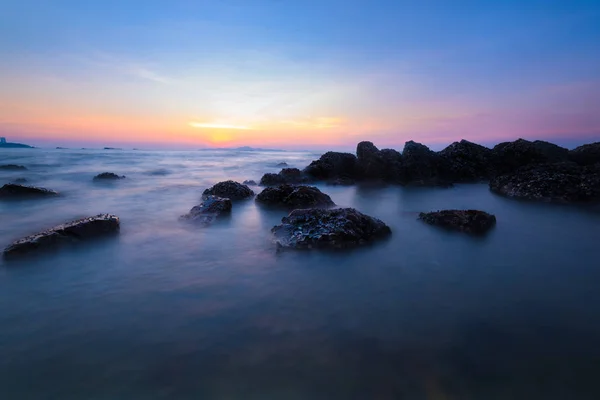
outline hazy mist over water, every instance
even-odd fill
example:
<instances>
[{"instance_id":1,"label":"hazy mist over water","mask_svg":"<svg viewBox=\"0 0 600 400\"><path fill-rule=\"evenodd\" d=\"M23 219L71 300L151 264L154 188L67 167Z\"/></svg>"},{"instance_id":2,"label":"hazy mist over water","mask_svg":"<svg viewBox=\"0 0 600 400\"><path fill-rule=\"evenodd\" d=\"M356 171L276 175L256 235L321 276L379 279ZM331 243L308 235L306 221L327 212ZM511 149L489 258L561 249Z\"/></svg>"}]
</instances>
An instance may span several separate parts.
<instances>
[{"instance_id":1,"label":"hazy mist over water","mask_svg":"<svg viewBox=\"0 0 600 400\"><path fill-rule=\"evenodd\" d=\"M0 399L396 399L600 399L597 377L600 372L600 269L600 210L596 207L565 206L514 201L491 194L486 184L458 185L450 189L359 186L344 187L316 185L342 207L354 207L387 223L394 232L389 240L348 252L276 252L269 231L287 213L257 206L253 200L234 203L232 217L206 228L177 220L199 202L203 189L225 179L258 181L265 172L277 172L279 161L301 169L319 154L295 152L184 151L0 150L0 164L24 164L28 171L0 171L0 185L24 177L29 184L59 191L63 195L52 199L0 202L0 245L66 221L100 213L114 213L122 219L120 235L9 263L0 260ZM475 208L496 214L498 225L482 239L440 230L416 221L418 212L452 208ZM122 181L100 183L91 181L94 175L106 171L128 176Z\"/></svg>"}]
</instances>

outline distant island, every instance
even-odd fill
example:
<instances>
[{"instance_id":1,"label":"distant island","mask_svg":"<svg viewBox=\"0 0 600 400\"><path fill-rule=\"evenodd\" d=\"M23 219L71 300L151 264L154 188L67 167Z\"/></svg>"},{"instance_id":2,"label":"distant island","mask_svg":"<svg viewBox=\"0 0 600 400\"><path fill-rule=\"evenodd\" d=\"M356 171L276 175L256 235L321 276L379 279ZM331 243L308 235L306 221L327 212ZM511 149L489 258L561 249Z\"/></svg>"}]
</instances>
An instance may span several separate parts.
<instances>
[{"instance_id":1,"label":"distant island","mask_svg":"<svg viewBox=\"0 0 600 400\"><path fill-rule=\"evenodd\" d=\"M11 143L6 141L6 138L2 137L0 137L0 148L33 148L35 147L19 143Z\"/></svg>"},{"instance_id":2,"label":"distant island","mask_svg":"<svg viewBox=\"0 0 600 400\"><path fill-rule=\"evenodd\" d=\"M231 148L207 148L199 149L200 151L221 150L227 150L232 151L230 150L239 151L259 151L280 152L285 152L286 150L277 149L255 148L248 146L241 146L243 147Z\"/></svg>"}]
</instances>

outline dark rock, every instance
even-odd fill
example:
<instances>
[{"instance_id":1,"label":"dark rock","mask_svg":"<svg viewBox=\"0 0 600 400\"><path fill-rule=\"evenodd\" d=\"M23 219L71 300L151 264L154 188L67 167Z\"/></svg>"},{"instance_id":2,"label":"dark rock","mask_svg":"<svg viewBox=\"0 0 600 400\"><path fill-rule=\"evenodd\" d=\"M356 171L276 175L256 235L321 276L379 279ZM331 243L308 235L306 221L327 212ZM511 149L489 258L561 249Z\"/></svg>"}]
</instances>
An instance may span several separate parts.
<instances>
[{"instance_id":1,"label":"dark rock","mask_svg":"<svg viewBox=\"0 0 600 400\"><path fill-rule=\"evenodd\" d=\"M16 184L6 184L0 188L0 198L19 198L42 197L55 196L59 194L54 191L43 188L34 187L30 186L24 186Z\"/></svg>"},{"instance_id":2,"label":"dark rock","mask_svg":"<svg viewBox=\"0 0 600 400\"><path fill-rule=\"evenodd\" d=\"M256 197L256 201L265 205L280 206L291 208L324 207L330 207L335 205L329 196L321 192L318 188L310 186L300 186L282 185L275 187L267 187Z\"/></svg>"},{"instance_id":3,"label":"dark rock","mask_svg":"<svg viewBox=\"0 0 600 400\"><path fill-rule=\"evenodd\" d=\"M580 146L569 152L569 159L581 165L591 165L595 164L600 163L600 141L595 143L587 144Z\"/></svg>"},{"instance_id":4,"label":"dark rock","mask_svg":"<svg viewBox=\"0 0 600 400\"><path fill-rule=\"evenodd\" d=\"M310 165L305 168L303 172L310 177L317 180L330 180L338 178L357 178L356 167L357 159L355 155L349 153L331 152L327 152L321 156L318 160L313 161Z\"/></svg>"},{"instance_id":5,"label":"dark rock","mask_svg":"<svg viewBox=\"0 0 600 400\"><path fill-rule=\"evenodd\" d=\"M285 184L290 184L305 183L309 181L308 177L305 176L299 169L295 168L283 168L278 174L268 173L264 175L261 179L260 184L262 186L275 186Z\"/></svg>"},{"instance_id":6,"label":"dark rock","mask_svg":"<svg viewBox=\"0 0 600 400\"><path fill-rule=\"evenodd\" d=\"M380 150L371 142L367 141L358 143L356 152L357 154L357 163L356 167L358 176L363 179L370 180L379 180L383 179L386 172L386 166Z\"/></svg>"},{"instance_id":7,"label":"dark rock","mask_svg":"<svg viewBox=\"0 0 600 400\"><path fill-rule=\"evenodd\" d=\"M105 172L100 174L99 174L94 177L93 180L116 180L123 179L126 177L124 176L120 176L116 174L109 172Z\"/></svg>"},{"instance_id":8,"label":"dark rock","mask_svg":"<svg viewBox=\"0 0 600 400\"><path fill-rule=\"evenodd\" d=\"M491 190L496 193L509 197L532 200L568 203L575 202L583 202L600 201L600 164L593 166L584 167L573 163L558 163L527 166L509 174L499 176L491 180L489 185Z\"/></svg>"},{"instance_id":9,"label":"dark rock","mask_svg":"<svg viewBox=\"0 0 600 400\"><path fill-rule=\"evenodd\" d=\"M438 186L445 181L441 176L440 171L444 169L445 165L445 161L441 156L424 145L413 141L407 141L402 154L402 163L400 177L400 182L407 184L412 183L412 184L425 186L430 185Z\"/></svg>"},{"instance_id":10,"label":"dark rock","mask_svg":"<svg viewBox=\"0 0 600 400\"><path fill-rule=\"evenodd\" d=\"M207 199L210 195L219 197L228 198L232 200L240 200L248 198L254 196L254 192L246 185L231 180L227 180L229 181L220 182L216 184L212 187L204 191L202 197L203 199Z\"/></svg>"},{"instance_id":11,"label":"dark rock","mask_svg":"<svg viewBox=\"0 0 600 400\"><path fill-rule=\"evenodd\" d=\"M336 186L350 186L355 184L356 182L354 179L346 177L340 177L325 182L329 185Z\"/></svg>"},{"instance_id":12,"label":"dark rock","mask_svg":"<svg viewBox=\"0 0 600 400\"><path fill-rule=\"evenodd\" d=\"M242 183L245 185L250 186L257 186L257 183L253 180L246 180Z\"/></svg>"},{"instance_id":13,"label":"dark rock","mask_svg":"<svg viewBox=\"0 0 600 400\"><path fill-rule=\"evenodd\" d=\"M277 164L276 163L276 167L279 167L283 168L288 167L288 164L285 162L281 162Z\"/></svg>"},{"instance_id":14,"label":"dark rock","mask_svg":"<svg viewBox=\"0 0 600 400\"><path fill-rule=\"evenodd\" d=\"M496 223L496 217L483 211L473 210L443 210L439 211L419 214L419 219L429 224L438 226L449 229L475 234L483 234L490 230Z\"/></svg>"},{"instance_id":15,"label":"dark rock","mask_svg":"<svg viewBox=\"0 0 600 400\"><path fill-rule=\"evenodd\" d=\"M515 171L522 166L546 163L556 163L568 160L568 150L554 144L542 141L531 142L523 139L519 139L513 142L505 142L497 145L492 149L491 166L496 176Z\"/></svg>"},{"instance_id":16,"label":"dark rock","mask_svg":"<svg viewBox=\"0 0 600 400\"><path fill-rule=\"evenodd\" d=\"M28 169L24 166L12 164L7 164L5 165L0 165L0 170L26 170Z\"/></svg>"},{"instance_id":17,"label":"dark rock","mask_svg":"<svg viewBox=\"0 0 600 400\"><path fill-rule=\"evenodd\" d=\"M401 180L403 161L401 153L393 149L381 149L380 154L385 166L383 177L384 181L399 183Z\"/></svg>"},{"instance_id":18,"label":"dark rock","mask_svg":"<svg viewBox=\"0 0 600 400\"><path fill-rule=\"evenodd\" d=\"M380 220L363 214L352 208L344 208L342 209L298 209L293 211L286 217L282 218L282 224L273 227L271 231L274 235L278 247L296 249L327 248L347 248L362 245L377 239L383 238L391 234L390 228Z\"/></svg>"},{"instance_id":19,"label":"dark rock","mask_svg":"<svg viewBox=\"0 0 600 400\"><path fill-rule=\"evenodd\" d=\"M188 214L182 216L181 218L184 219L191 220L207 225L211 223L216 219L230 213L232 209L232 203L230 199L213 196L208 196L201 204L193 207Z\"/></svg>"},{"instance_id":20,"label":"dark rock","mask_svg":"<svg viewBox=\"0 0 600 400\"><path fill-rule=\"evenodd\" d=\"M492 150L483 146L464 140L458 142L454 142L439 153L440 156L445 159L446 163L445 168L441 173L446 179L456 182L474 182L489 179L492 172L490 166L490 162L492 154Z\"/></svg>"},{"instance_id":21,"label":"dark rock","mask_svg":"<svg viewBox=\"0 0 600 400\"><path fill-rule=\"evenodd\" d=\"M103 214L95 216L81 219L57 226L46 231L17 240L4 250L4 257L11 257L25 254L39 249L56 247L65 244L77 242L94 237L103 235L115 232L119 230L119 218L113 215L107 214Z\"/></svg>"}]
</instances>

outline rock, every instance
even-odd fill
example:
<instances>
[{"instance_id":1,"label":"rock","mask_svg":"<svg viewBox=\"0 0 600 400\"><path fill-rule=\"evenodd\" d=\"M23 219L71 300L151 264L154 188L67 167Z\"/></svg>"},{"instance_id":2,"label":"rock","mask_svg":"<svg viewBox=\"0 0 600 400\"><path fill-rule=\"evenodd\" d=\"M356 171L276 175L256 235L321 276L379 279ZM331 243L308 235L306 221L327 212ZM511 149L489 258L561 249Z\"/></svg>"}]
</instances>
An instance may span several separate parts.
<instances>
[{"instance_id":1,"label":"rock","mask_svg":"<svg viewBox=\"0 0 600 400\"><path fill-rule=\"evenodd\" d=\"M386 166L380 150L371 142L367 141L358 143L356 152L357 154L357 162L356 167L358 176L363 179L370 180L383 180L386 172Z\"/></svg>"},{"instance_id":2,"label":"rock","mask_svg":"<svg viewBox=\"0 0 600 400\"><path fill-rule=\"evenodd\" d=\"M492 151L491 166L496 176L515 171L521 167L529 165L547 163L554 163L566 161L568 157L568 150L548 142L540 141L531 142L523 139L519 139L513 142L507 142L501 143L495 146Z\"/></svg>"},{"instance_id":3,"label":"rock","mask_svg":"<svg viewBox=\"0 0 600 400\"><path fill-rule=\"evenodd\" d=\"M216 219L230 213L232 209L232 203L230 199L213 196L208 196L201 204L193 207L188 214L181 216L182 219L192 220L207 225L211 223Z\"/></svg>"},{"instance_id":4,"label":"rock","mask_svg":"<svg viewBox=\"0 0 600 400\"><path fill-rule=\"evenodd\" d=\"M261 179L260 184L262 186L275 186L285 184L290 184L305 183L309 181L309 180L299 169L295 168L283 168L278 174L268 173L264 175Z\"/></svg>"},{"instance_id":5,"label":"rock","mask_svg":"<svg viewBox=\"0 0 600 400\"><path fill-rule=\"evenodd\" d=\"M232 200L240 200L248 198L254 196L254 192L246 185L231 180L227 180L229 181L220 182L216 184L212 187L204 191L202 197L204 200L208 198L208 196L215 196L219 197L228 198Z\"/></svg>"},{"instance_id":6,"label":"rock","mask_svg":"<svg viewBox=\"0 0 600 400\"><path fill-rule=\"evenodd\" d=\"M393 149L382 149L380 153L384 163L385 167L383 178L385 181L399 183L401 180L403 161L401 153Z\"/></svg>"},{"instance_id":7,"label":"rock","mask_svg":"<svg viewBox=\"0 0 600 400\"><path fill-rule=\"evenodd\" d=\"M242 183L245 185L250 186L257 186L257 183L253 180L246 180Z\"/></svg>"},{"instance_id":8,"label":"rock","mask_svg":"<svg viewBox=\"0 0 600 400\"><path fill-rule=\"evenodd\" d=\"M444 210L435 212L419 213L419 219L429 224L473 234L483 234L490 230L496 223L496 217L483 211L473 210Z\"/></svg>"},{"instance_id":9,"label":"rock","mask_svg":"<svg viewBox=\"0 0 600 400\"><path fill-rule=\"evenodd\" d=\"M301 249L322 248L347 248L362 245L375 240L383 238L391 234L390 228L380 220L363 214L352 208L344 208L340 209L298 209L291 212L288 216L283 218L281 224L272 228L276 243L281 248Z\"/></svg>"},{"instance_id":10,"label":"rock","mask_svg":"<svg viewBox=\"0 0 600 400\"><path fill-rule=\"evenodd\" d=\"M532 200L568 203L575 202L585 202L600 201L600 164L593 166L584 167L573 163L549 164L535 165L523 167L515 172L499 176L491 180L489 185L491 191L509 197Z\"/></svg>"},{"instance_id":11,"label":"rock","mask_svg":"<svg viewBox=\"0 0 600 400\"><path fill-rule=\"evenodd\" d=\"M92 179L96 181L99 180L116 180L123 179L126 177L124 176L120 176L116 174L109 172L105 172L97 175Z\"/></svg>"},{"instance_id":12,"label":"rock","mask_svg":"<svg viewBox=\"0 0 600 400\"><path fill-rule=\"evenodd\" d=\"M288 164L285 162L281 162L277 164L276 163L276 167L279 167L283 168L288 167Z\"/></svg>"},{"instance_id":13,"label":"rock","mask_svg":"<svg viewBox=\"0 0 600 400\"><path fill-rule=\"evenodd\" d=\"M120 223L118 217L108 214L102 214L95 216L81 219L60 225L43 232L23 238L14 242L3 251L6 258L25 254L40 249L57 247L64 244L74 243L94 237L104 235L118 231Z\"/></svg>"},{"instance_id":14,"label":"rock","mask_svg":"<svg viewBox=\"0 0 600 400\"><path fill-rule=\"evenodd\" d=\"M15 184L6 184L0 188L0 198L21 198L44 197L55 196L59 194L54 191L43 188L41 188L30 186L26 186Z\"/></svg>"},{"instance_id":15,"label":"rock","mask_svg":"<svg viewBox=\"0 0 600 400\"><path fill-rule=\"evenodd\" d=\"M600 141L595 143L587 144L580 146L569 152L569 159L581 165L591 165L595 164L600 163Z\"/></svg>"},{"instance_id":16,"label":"rock","mask_svg":"<svg viewBox=\"0 0 600 400\"><path fill-rule=\"evenodd\" d=\"M402 155L402 165L399 179L401 183L425 186L431 185L436 186L443 186L447 184L440 175L440 170L443 170L444 164L444 159L439 155L431 150L425 145L411 141L405 143Z\"/></svg>"},{"instance_id":17,"label":"rock","mask_svg":"<svg viewBox=\"0 0 600 400\"><path fill-rule=\"evenodd\" d=\"M341 177L326 181L327 185L338 186L350 186L355 184L356 182L354 179L346 177Z\"/></svg>"},{"instance_id":18,"label":"rock","mask_svg":"<svg viewBox=\"0 0 600 400\"><path fill-rule=\"evenodd\" d=\"M25 178L17 178L13 180L12 183L20 184L25 183L26 183L29 181Z\"/></svg>"},{"instance_id":19,"label":"rock","mask_svg":"<svg viewBox=\"0 0 600 400\"><path fill-rule=\"evenodd\" d=\"M338 178L357 178L356 167L357 159L355 155L349 153L331 152L327 152L321 156L318 160L313 161L310 165L306 167L303 171L307 176L317 180L330 180Z\"/></svg>"},{"instance_id":20,"label":"rock","mask_svg":"<svg viewBox=\"0 0 600 400\"><path fill-rule=\"evenodd\" d=\"M454 142L439 153L440 156L445 159L446 163L445 167L441 174L450 181L459 182L474 182L489 179L491 174L490 162L492 154L492 150L483 146L464 140L458 142Z\"/></svg>"},{"instance_id":21,"label":"rock","mask_svg":"<svg viewBox=\"0 0 600 400\"><path fill-rule=\"evenodd\" d=\"M26 170L28 169L24 166L12 164L7 164L5 165L0 165L0 170Z\"/></svg>"},{"instance_id":22,"label":"rock","mask_svg":"<svg viewBox=\"0 0 600 400\"><path fill-rule=\"evenodd\" d=\"M329 196L321 192L318 188L310 186L301 186L281 185L276 187L267 187L256 197L256 201L265 205L280 206L291 208L326 207L330 207L335 205Z\"/></svg>"}]
</instances>

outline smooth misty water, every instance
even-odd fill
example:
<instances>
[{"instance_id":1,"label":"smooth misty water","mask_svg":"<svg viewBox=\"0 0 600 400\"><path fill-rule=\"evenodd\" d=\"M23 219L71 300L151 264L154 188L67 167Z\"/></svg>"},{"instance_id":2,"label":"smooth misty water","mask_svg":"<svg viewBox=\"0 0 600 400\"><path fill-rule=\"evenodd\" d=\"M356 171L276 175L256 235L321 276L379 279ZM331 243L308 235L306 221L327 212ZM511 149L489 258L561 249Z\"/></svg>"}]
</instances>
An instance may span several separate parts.
<instances>
[{"instance_id":1,"label":"smooth misty water","mask_svg":"<svg viewBox=\"0 0 600 400\"><path fill-rule=\"evenodd\" d=\"M385 221L394 229L392 239L369 247L346 252L275 253L269 230L285 213L258 208L252 200L235 204L231 218L206 229L180 222L177 218L199 202L201 190L222 179L259 179L263 173L277 171L275 164L282 161L301 168L316 156L308 153L164 152L35 149L0 151L0 162L27 165L29 172L0 171L0 184L22 176L33 184L61 191L61 198L0 203L0 246L19 237L82 216L107 212L119 215L123 226L119 236L17 262L0 264L0 399L438 399L599 399L600 347L600 213L598 209L517 202L492 195L485 185L461 185L451 189L426 189L320 186L339 206L351 206ZM440 230L415 221L419 211L443 208L478 208L497 214L498 226L486 238L473 238ZM105 170L127 175L126 180L104 184L92 183L92 176Z\"/></svg>"}]
</instances>

